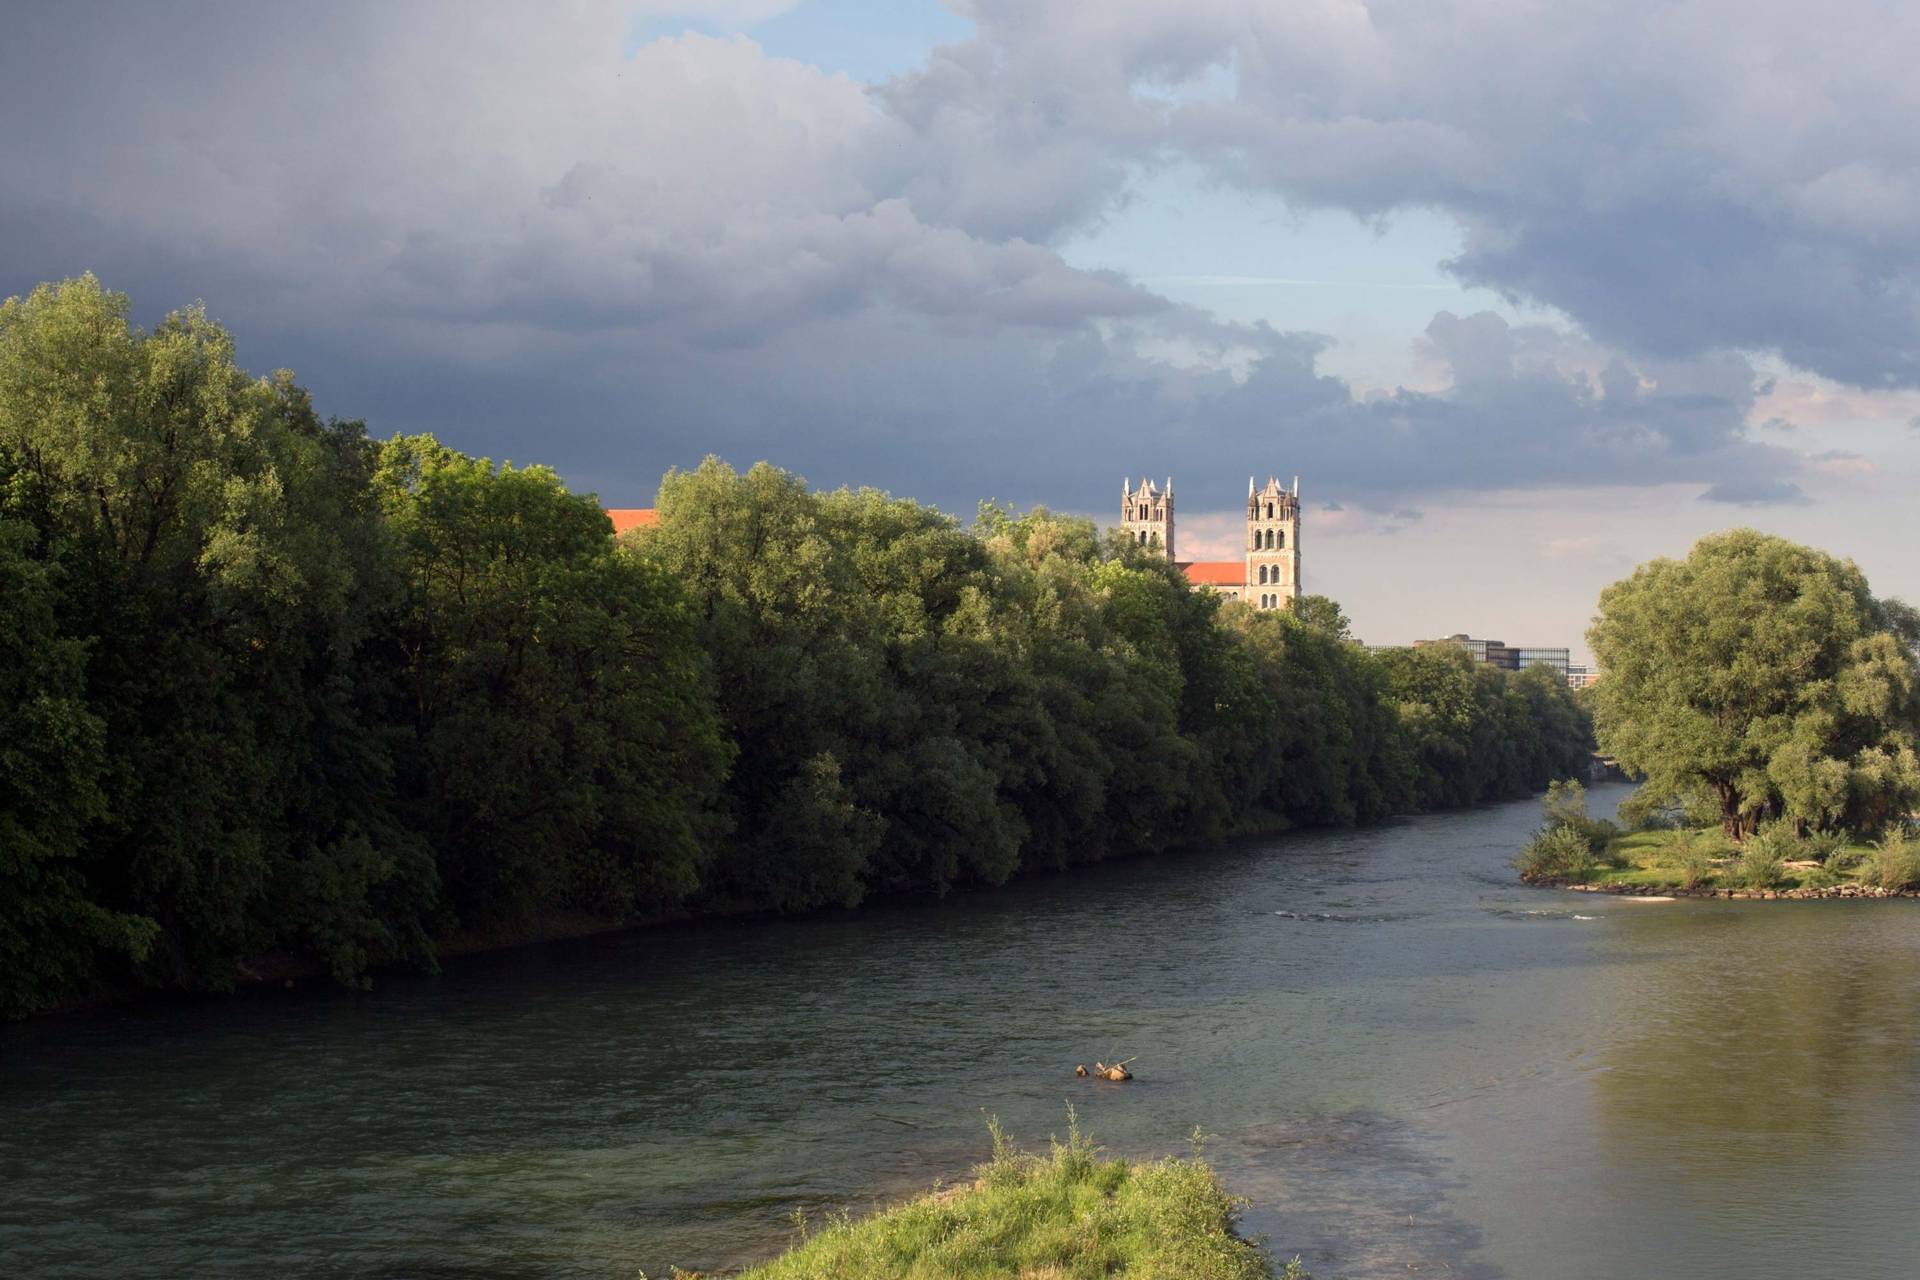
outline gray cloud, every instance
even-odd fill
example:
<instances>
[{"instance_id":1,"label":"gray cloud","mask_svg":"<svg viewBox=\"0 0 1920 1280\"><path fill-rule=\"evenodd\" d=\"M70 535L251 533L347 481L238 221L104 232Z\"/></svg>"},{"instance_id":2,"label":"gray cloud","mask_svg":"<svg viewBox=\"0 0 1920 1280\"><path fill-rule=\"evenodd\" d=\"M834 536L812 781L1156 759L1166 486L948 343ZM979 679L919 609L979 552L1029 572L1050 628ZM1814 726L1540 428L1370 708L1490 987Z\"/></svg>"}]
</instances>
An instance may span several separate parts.
<instances>
[{"instance_id":1,"label":"gray cloud","mask_svg":"<svg viewBox=\"0 0 1920 1280\"><path fill-rule=\"evenodd\" d=\"M1181 468L1187 502L1231 504L1247 470L1301 471L1316 495L1406 513L1430 491L1695 480L1719 499L1791 489L1798 456L1745 438L1758 378L1731 346L1776 346L1817 369L1855 360L1860 378L1898 379L1904 288L1884 273L1872 306L1853 296L1869 242L1890 270L1909 244L1897 196L1872 164L1769 205L1729 175L1764 159L1743 149L1703 171L1700 155L1733 146L1711 120L1668 134L1659 111L1677 79L1624 71L1616 97L1567 72L1567 43L1626 58L1616 38L1575 23L1519 59L1537 14L1482 51L1476 20L1425 8L1313 12L1239 3L975 4L980 34L879 91L764 54L748 40L689 36L620 55L630 7L580 0L558 13L503 4L310 6L263 17L251 6L29 8L0 47L0 112L29 126L0 132L0 292L91 268L152 311L199 295L238 332L254 366L292 365L333 412L371 418L374 430L432 429L465 448L544 461L622 501L643 498L662 469L716 450L742 461L766 455L826 482L884 483L965 511L979 495L1105 510L1114 470ZM1220 321L1120 277L1070 268L1049 245L1125 202L1130 172L1175 154L1199 158L1224 180L1372 215L1416 203L1452 208L1470 228L1462 274L1563 306L1603 339L1484 316L1436 316L1424 339L1447 387L1364 398L1316 368L1324 338ZM1724 244L1696 245L1723 204L1738 211ZM1801 275L1768 273L1802 236ZM1433 38L1452 19L1463 40Z\"/></svg>"},{"instance_id":2,"label":"gray cloud","mask_svg":"<svg viewBox=\"0 0 1920 1280\"><path fill-rule=\"evenodd\" d=\"M1264 4L1249 0L972 0L980 39L937 54L928 70L888 89L888 101L923 135L988 153L967 171L988 187L1018 180L996 160L1023 147L1036 116L1060 134L1147 162L1171 154L1201 158L1224 181L1371 218L1409 207L1447 209L1464 225L1467 247L1452 265L1461 279L1560 307L1600 338L1642 354L1689 355L1729 348L1776 350L1796 364L1857 386L1920 385L1920 135L1908 126L1920 104L1912 63L1920 44L1920 11L1863 0L1836 0L1820 9L1707 0L1513 6L1460 3ZM1045 237L1100 206L1093 193L1040 190L1022 219L991 224ZM1111 180L1109 170L1086 160L1057 170L1091 189ZM965 218L970 201L942 193L942 210Z\"/></svg>"},{"instance_id":3,"label":"gray cloud","mask_svg":"<svg viewBox=\"0 0 1920 1280\"><path fill-rule=\"evenodd\" d=\"M1788 481L1759 479L1753 479L1716 483L1702 495L1704 500L1746 506L1803 505L1809 501L1803 491L1796 485Z\"/></svg>"}]
</instances>

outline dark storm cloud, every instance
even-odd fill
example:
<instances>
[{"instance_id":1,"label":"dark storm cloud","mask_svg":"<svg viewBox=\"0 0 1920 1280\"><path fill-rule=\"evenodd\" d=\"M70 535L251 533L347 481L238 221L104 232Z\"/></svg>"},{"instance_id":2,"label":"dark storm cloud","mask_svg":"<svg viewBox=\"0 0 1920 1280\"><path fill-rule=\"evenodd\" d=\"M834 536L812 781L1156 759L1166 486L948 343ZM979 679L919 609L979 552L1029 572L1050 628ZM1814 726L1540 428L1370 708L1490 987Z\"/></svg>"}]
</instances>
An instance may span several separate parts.
<instances>
[{"instance_id":1,"label":"dark storm cloud","mask_svg":"<svg viewBox=\"0 0 1920 1280\"><path fill-rule=\"evenodd\" d=\"M1013 179L1004 157L1023 154L1037 118L1058 135L1147 161L1169 153L1201 158L1225 181L1371 217L1408 207L1447 209L1464 223L1468 243L1454 267L1462 279L1563 308L1596 336L1643 354L1682 356L1728 348L1776 350L1794 363L1856 386L1920 385L1920 132L1910 126L1920 105L1920 8L1847 0L1821 5L1717 0L1501 5L1405 0L1258 3L1254 0L972 0L981 38L937 53L927 71L889 88L888 99L924 136L971 142L984 156L967 170L990 187ZM1081 192L1043 191L1024 218L991 223L1030 235L1052 232L1088 203ZM1099 164L1083 159L1055 170L1096 184L1107 179ZM941 192L938 207L964 218L977 201Z\"/></svg>"},{"instance_id":2,"label":"dark storm cloud","mask_svg":"<svg viewBox=\"0 0 1920 1280\"><path fill-rule=\"evenodd\" d=\"M14 17L0 59L0 140L0 291L93 269L147 316L196 296L233 327L254 367L293 366L331 412L369 418L375 431L430 429L471 450L546 462L619 501L642 501L663 469L717 451L741 462L766 455L824 482L875 482L965 510L981 495L1104 510L1121 471L1178 467L1197 506L1234 503L1233 476L1282 468L1308 475L1315 495L1410 511L1428 490L1692 480L1733 501L1791 500L1798 456L1745 439L1757 378L1727 344L1759 345L1751 294L1692 299L1737 258L1760 272L1785 241L1754 224L1663 295L1638 264L1681 262L1686 245L1622 248L1658 218L1608 220L1606 203L1554 188L1594 157L1557 141L1539 118L1552 67L1515 86L1511 111L1461 87L1470 73L1415 48L1434 20L1336 5L1305 27L1248 4L979 6L980 35L877 93L730 39L688 36L620 54L633 10L586 1L537 13L521 5L36 7ZM1406 203L1443 203L1470 220L1462 272L1558 302L1614 343L1488 316L1437 316L1426 337L1439 389L1366 397L1315 369L1323 338L1215 320L1114 275L1070 268L1049 243L1115 208L1135 167L1181 151L1237 182L1374 213ZM1864 315L1847 292L1857 275L1829 282L1820 305L1852 324L1899 326L1897 287ZM1556 200L1598 243L1570 234L1542 248ZM1871 222L1897 262L1899 218L1846 206ZM1817 349L1812 297L1797 304L1805 351ZM1652 180L1624 191L1616 207L1643 210ZM1853 241L1837 231L1818 243L1843 263ZM1897 361L1855 356L1883 376ZM1636 328L1639 305L1668 309ZM1837 327L1819 340L1855 351Z\"/></svg>"}]
</instances>

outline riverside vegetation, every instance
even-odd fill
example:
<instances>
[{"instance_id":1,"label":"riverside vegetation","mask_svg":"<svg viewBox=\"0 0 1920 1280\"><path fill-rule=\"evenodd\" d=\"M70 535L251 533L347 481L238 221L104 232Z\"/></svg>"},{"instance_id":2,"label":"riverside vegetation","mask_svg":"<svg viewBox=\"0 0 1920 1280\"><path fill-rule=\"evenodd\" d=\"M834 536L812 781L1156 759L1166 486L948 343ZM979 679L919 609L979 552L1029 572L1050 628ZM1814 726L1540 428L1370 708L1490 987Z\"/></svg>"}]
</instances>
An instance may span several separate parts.
<instances>
[{"instance_id":1,"label":"riverside vegetation","mask_svg":"<svg viewBox=\"0 0 1920 1280\"><path fill-rule=\"evenodd\" d=\"M1796 896L1878 896L1920 891L1920 843L1904 820L1884 823L1876 840L1833 829L1799 830L1788 820L1766 822L1735 844L1714 821L1652 806L1642 792L1619 807L1630 828L1586 817L1583 791L1578 783L1554 783L1544 805L1545 821L1515 862L1524 880L1541 883L1588 886L1617 891L1768 893Z\"/></svg>"},{"instance_id":2,"label":"riverside vegetation","mask_svg":"<svg viewBox=\"0 0 1920 1280\"><path fill-rule=\"evenodd\" d=\"M1585 766L1591 725L1551 672L1496 672L1446 648L1372 655L1350 640L1336 605L1309 598L1292 617L1227 605L1083 519L984 505L971 528L933 509L869 490L820 493L767 464L741 474L714 460L662 482L659 528L617 543L600 505L540 466L493 465L417 435L374 442L360 422L322 420L289 374L251 379L236 366L231 337L194 307L145 332L128 325L126 300L86 276L0 305L0 987L0 1014L14 1016L107 991L225 988L252 977L320 970L353 985L384 965L430 966L451 945L702 911L805 910L892 892L932 892L1120 854L1163 853L1256 825L1350 823L1525 794Z\"/></svg>"},{"instance_id":3,"label":"riverside vegetation","mask_svg":"<svg viewBox=\"0 0 1920 1280\"><path fill-rule=\"evenodd\" d=\"M1077 1280L1265 1280L1276 1275L1265 1249L1234 1234L1237 1206L1202 1159L1169 1158L1147 1164L1103 1157L1070 1120L1068 1137L1042 1156L1015 1151L995 1124L993 1155L968 1185L924 1195L861 1221L841 1216L810 1232L802 1221L801 1240L780 1258L745 1272L741 1280L945 1280L1014 1276ZM1296 1257L1277 1273L1280 1280L1311 1280Z\"/></svg>"},{"instance_id":4,"label":"riverside vegetation","mask_svg":"<svg viewBox=\"0 0 1920 1280\"><path fill-rule=\"evenodd\" d=\"M1583 791L1556 785L1547 798L1545 824L1521 854L1518 868L1530 880L1627 888L1855 896L1920 890L1920 844L1909 833L1909 817L1920 802L1920 671L1915 667L1920 615L1901 601L1875 598L1858 567L1811 548L1747 529L1701 539L1684 561L1655 560L1604 591L1589 641L1608 675L1592 690L1599 746L1645 783L1619 810L1629 832L1586 818Z\"/></svg>"}]
</instances>

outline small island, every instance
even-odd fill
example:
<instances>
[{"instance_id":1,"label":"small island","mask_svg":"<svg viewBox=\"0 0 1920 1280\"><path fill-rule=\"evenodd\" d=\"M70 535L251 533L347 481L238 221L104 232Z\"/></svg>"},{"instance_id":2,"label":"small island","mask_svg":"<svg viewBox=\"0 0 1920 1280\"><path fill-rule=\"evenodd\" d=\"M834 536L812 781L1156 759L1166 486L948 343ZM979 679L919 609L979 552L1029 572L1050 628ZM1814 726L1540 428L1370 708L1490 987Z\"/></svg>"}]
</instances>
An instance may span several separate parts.
<instances>
[{"instance_id":1,"label":"small island","mask_svg":"<svg viewBox=\"0 0 1920 1280\"><path fill-rule=\"evenodd\" d=\"M993 1154L968 1183L935 1190L858 1221L842 1215L808 1231L781 1257L744 1273L742 1280L880 1280L907 1276L963 1280L970 1277L1047 1276L1061 1279L1178 1276L1218 1280L1310 1280L1297 1257L1276 1271L1266 1250L1234 1232L1239 1205L1199 1156L1142 1162L1106 1157L1080 1130L1070 1112L1067 1138L1052 1141L1047 1155L1019 1152L992 1121Z\"/></svg>"}]
</instances>

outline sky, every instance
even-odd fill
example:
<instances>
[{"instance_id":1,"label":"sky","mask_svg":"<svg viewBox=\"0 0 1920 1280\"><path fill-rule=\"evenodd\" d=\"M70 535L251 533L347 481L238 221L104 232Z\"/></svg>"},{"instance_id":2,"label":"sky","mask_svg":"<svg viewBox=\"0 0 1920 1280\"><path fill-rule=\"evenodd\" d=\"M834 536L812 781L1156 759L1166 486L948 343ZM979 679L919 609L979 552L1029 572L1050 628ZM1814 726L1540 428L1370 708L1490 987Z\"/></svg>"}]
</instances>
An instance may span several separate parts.
<instances>
[{"instance_id":1,"label":"sky","mask_svg":"<svg viewBox=\"0 0 1920 1280\"><path fill-rule=\"evenodd\" d=\"M1859 0L1610 0L716 0L103 4L78 1L14 11L0 69L0 295L92 270L148 323L195 299L232 330L250 369L291 368L326 414L365 419L376 435L425 430L478 455L547 464L612 505L646 505L667 468L768 459L822 486L872 485L965 515L984 497L1115 519L1123 476L1175 477L1181 558L1232 557L1247 475L1302 478L1304 585L1340 600L1370 643L1459 632L1577 651L1602 586L1715 530L1750 524L1857 560L1879 593L1920 599L1920 513L1920 129L1920 8Z\"/></svg>"}]
</instances>

